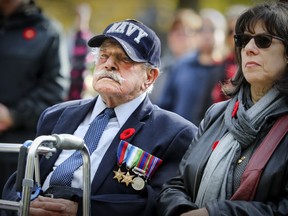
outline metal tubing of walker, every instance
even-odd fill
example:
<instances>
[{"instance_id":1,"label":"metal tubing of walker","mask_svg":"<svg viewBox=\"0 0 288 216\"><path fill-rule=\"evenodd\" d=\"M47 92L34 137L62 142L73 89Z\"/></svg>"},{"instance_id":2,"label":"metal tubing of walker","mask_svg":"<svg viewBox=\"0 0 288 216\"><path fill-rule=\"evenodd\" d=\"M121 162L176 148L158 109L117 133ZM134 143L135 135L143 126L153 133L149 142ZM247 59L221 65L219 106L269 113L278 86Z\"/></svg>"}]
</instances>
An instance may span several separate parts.
<instances>
[{"instance_id":1,"label":"metal tubing of walker","mask_svg":"<svg viewBox=\"0 0 288 216\"><path fill-rule=\"evenodd\" d=\"M20 203L16 201L0 200L0 209L12 210L16 211L16 209L19 214L20 211L20 207L21 209Z\"/></svg>"},{"instance_id":2,"label":"metal tubing of walker","mask_svg":"<svg viewBox=\"0 0 288 216\"><path fill-rule=\"evenodd\" d=\"M4 143L0 143L0 152L19 153L20 149L23 145L23 144ZM56 148L52 148L41 146L37 149L37 153L40 155L45 154L50 152L52 153L56 153Z\"/></svg>"},{"instance_id":3,"label":"metal tubing of walker","mask_svg":"<svg viewBox=\"0 0 288 216\"><path fill-rule=\"evenodd\" d=\"M28 151L25 175L23 182L22 197L20 205L22 205L21 214L21 216L28 216L29 214L30 199L31 193L31 189L34 185L33 175L34 173L34 164L37 151L38 148L42 142L47 141L45 142L50 141L55 143L57 140L55 137L51 136L41 136L37 138L36 138L30 147L29 151ZM87 148L85 144L81 150L80 149L81 153L83 162L83 216L90 216L90 199L91 187L90 183L91 179L90 175L90 156L88 148Z\"/></svg>"},{"instance_id":4,"label":"metal tubing of walker","mask_svg":"<svg viewBox=\"0 0 288 216\"><path fill-rule=\"evenodd\" d=\"M12 201L0 199L0 209L3 209L17 211L19 215L22 208L22 204L23 202ZM23 145L24 144L6 143L0 143L0 152L19 153L20 149ZM56 148L52 148L41 146L37 149L37 153L41 155L43 155L49 153L56 153Z\"/></svg>"},{"instance_id":5,"label":"metal tubing of walker","mask_svg":"<svg viewBox=\"0 0 288 216\"><path fill-rule=\"evenodd\" d=\"M36 182L40 183L40 180L37 171L39 172L39 166L38 155L49 153L54 153L57 151L56 148L51 148L43 146L39 146L44 142L51 142L57 145L57 140L55 136L40 136L34 140L28 151L26 166L25 171L25 176L23 180L22 187L22 197L20 202L4 200L0 200L0 209L14 210L18 210L19 215L24 216L28 216L29 214L30 201L31 193L31 189L34 185L33 175L36 174ZM83 164L83 216L90 216L90 203L91 183L90 185L91 177L90 171L91 167L90 156L88 148L84 144L83 147L80 151L82 156ZM4 143L0 143L0 152L6 152L19 153L22 144Z\"/></svg>"},{"instance_id":6,"label":"metal tubing of walker","mask_svg":"<svg viewBox=\"0 0 288 216\"><path fill-rule=\"evenodd\" d=\"M4 152L15 153L19 153L20 149L20 148L22 145L22 144L6 143L0 143L0 152Z\"/></svg>"},{"instance_id":7,"label":"metal tubing of walker","mask_svg":"<svg viewBox=\"0 0 288 216\"><path fill-rule=\"evenodd\" d=\"M33 188L34 184L34 179L33 181L34 173L34 168L35 156L37 152L38 147L40 146L43 141L49 141L56 142L56 138L51 136L40 136L35 139L29 149L27 157L26 167L25 172L25 176L22 183L23 188L22 191L22 198L20 202L20 206L22 203L21 216L25 216L29 215L30 200L31 192L31 188Z\"/></svg>"},{"instance_id":8,"label":"metal tubing of walker","mask_svg":"<svg viewBox=\"0 0 288 216\"><path fill-rule=\"evenodd\" d=\"M85 144L83 148L81 151L81 153L83 161L83 216L90 216L90 201L91 185L90 183L91 179L91 175L90 171L91 167L90 156L88 148L87 148Z\"/></svg>"}]
</instances>

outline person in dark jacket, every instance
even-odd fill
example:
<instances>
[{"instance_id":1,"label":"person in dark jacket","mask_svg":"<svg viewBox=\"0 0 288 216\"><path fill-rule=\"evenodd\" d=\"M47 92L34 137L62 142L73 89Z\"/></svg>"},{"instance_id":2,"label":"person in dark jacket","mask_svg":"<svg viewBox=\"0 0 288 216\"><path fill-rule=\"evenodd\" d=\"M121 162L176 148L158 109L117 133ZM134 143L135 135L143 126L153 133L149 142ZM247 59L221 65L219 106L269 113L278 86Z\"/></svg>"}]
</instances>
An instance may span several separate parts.
<instances>
[{"instance_id":1,"label":"person in dark jacket","mask_svg":"<svg viewBox=\"0 0 288 216\"><path fill-rule=\"evenodd\" d=\"M27 140L35 138L36 132L36 125L39 117L45 108L59 102L63 101L67 95L69 80L67 76L69 73L68 52L60 41L61 36L60 31L60 26L56 21L52 21L43 15L40 8L37 7L33 1L15 0L0 0L0 77L0 143L22 143ZM16 168L18 155L14 153L0 153L0 165L4 170L1 171L0 184L0 192L2 190L4 183Z\"/></svg>"},{"instance_id":2,"label":"person in dark jacket","mask_svg":"<svg viewBox=\"0 0 288 216\"><path fill-rule=\"evenodd\" d=\"M287 130L283 132L283 137L274 151L269 159L259 149L271 147L275 142L263 142L264 146L260 145L271 129L279 119L287 118L288 110L288 92L287 87L288 65L288 3L275 2L256 5L245 12L238 18L235 29L235 36L236 54L239 67L237 72L229 84L222 86L225 93L232 98L227 101L219 102L210 107L200 125L198 132L180 164L178 176L169 180L164 184L158 200L159 216L174 216L178 215L187 216L235 216L244 215L248 216L288 215L288 160L287 156L288 146ZM256 170L258 163L249 163L253 161L269 160L255 177L256 181L251 180L255 173L246 170ZM273 129L272 137L276 135ZM248 185L254 185L253 189Z\"/></svg>"}]
</instances>

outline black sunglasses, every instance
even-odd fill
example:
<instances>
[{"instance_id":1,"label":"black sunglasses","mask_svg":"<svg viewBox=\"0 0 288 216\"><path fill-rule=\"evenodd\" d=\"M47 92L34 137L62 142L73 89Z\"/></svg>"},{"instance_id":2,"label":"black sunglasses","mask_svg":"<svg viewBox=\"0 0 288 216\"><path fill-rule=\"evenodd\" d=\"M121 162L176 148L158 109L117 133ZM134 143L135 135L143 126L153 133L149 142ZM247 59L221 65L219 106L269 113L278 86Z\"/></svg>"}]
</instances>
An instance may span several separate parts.
<instances>
[{"instance_id":1,"label":"black sunglasses","mask_svg":"<svg viewBox=\"0 0 288 216\"><path fill-rule=\"evenodd\" d=\"M277 39L285 43L285 40L277 36L266 34L259 34L252 36L254 35L244 34L235 34L234 37L235 44L237 47L244 48L249 42L253 37L255 42L255 43L258 48L266 48L270 47L273 38L276 39Z\"/></svg>"}]
</instances>

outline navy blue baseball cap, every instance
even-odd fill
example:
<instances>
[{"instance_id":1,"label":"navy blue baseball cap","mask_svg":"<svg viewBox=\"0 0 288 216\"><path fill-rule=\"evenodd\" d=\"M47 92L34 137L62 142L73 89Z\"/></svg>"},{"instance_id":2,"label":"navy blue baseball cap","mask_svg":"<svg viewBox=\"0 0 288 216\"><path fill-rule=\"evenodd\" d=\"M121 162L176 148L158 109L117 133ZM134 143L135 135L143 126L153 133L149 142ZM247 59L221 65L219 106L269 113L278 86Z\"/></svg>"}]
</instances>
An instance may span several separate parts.
<instances>
[{"instance_id":1,"label":"navy blue baseball cap","mask_svg":"<svg viewBox=\"0 0 288 216\"><path fill-rule=\"evenodd\" d=\"M149 63L159 68L161 64L160 58L161 54L161 44L159 38L154 31L142 23L136 20L131 19L127 19L119 22L112 23L104 30L103 34L92 37L88 42L89 47L100 47L104 40L108 38L112 38L119 42L122 47L126 53L132 60L136 62Z\"/></svg>"}]
</instances>

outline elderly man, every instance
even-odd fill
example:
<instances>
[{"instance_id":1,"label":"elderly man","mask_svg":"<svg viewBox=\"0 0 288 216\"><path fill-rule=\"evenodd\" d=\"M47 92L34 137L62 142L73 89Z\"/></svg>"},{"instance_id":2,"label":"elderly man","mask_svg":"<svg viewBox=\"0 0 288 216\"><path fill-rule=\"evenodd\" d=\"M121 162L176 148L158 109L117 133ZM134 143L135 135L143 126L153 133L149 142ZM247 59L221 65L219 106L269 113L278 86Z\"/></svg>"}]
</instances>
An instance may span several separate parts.
<instances>
[{"instance_id":1,"label":"elderly man","mask_svg":"<svg viewBox=\"0 0 288 216\"><path fill-rule=\"evenodd\" d=\"M159 74L160 58L160 41L155 32L142 23L135 20L125 20L120 22L113 23L106 28L103 34L91 38L87 44L91 47L99 47L95 64L93 86L99 96L94 99L89 99L66 102L52 107L43 112L38 124L37 135L69 133L84 139L90 151L92 167L91 172L91 209L92 215L119 216L137 215L150 216L157 215L155 207L156 199L163 183L169 178L176 175L178 164L193 138L197 128L183 118L173 113L161 109L150 102L147 93L152 87ZM31 202L30 215L77 215L81 215L82 210L81 201L82 177L81 164L75 165L75 154L67 150L62 150L48 160L43 158L41 162L41 178L44 194ZM93 141L89 140L90 129L94 128L94 119L99 122L96 125L105 130L97 139L99 128L93 132ZM13 180L11 176L4 192L6 198L14 197L11 189ZM107 117L108 124L101 121ZM44 196L52 194L54 198Z\"/></svg>"}]
</instances>

